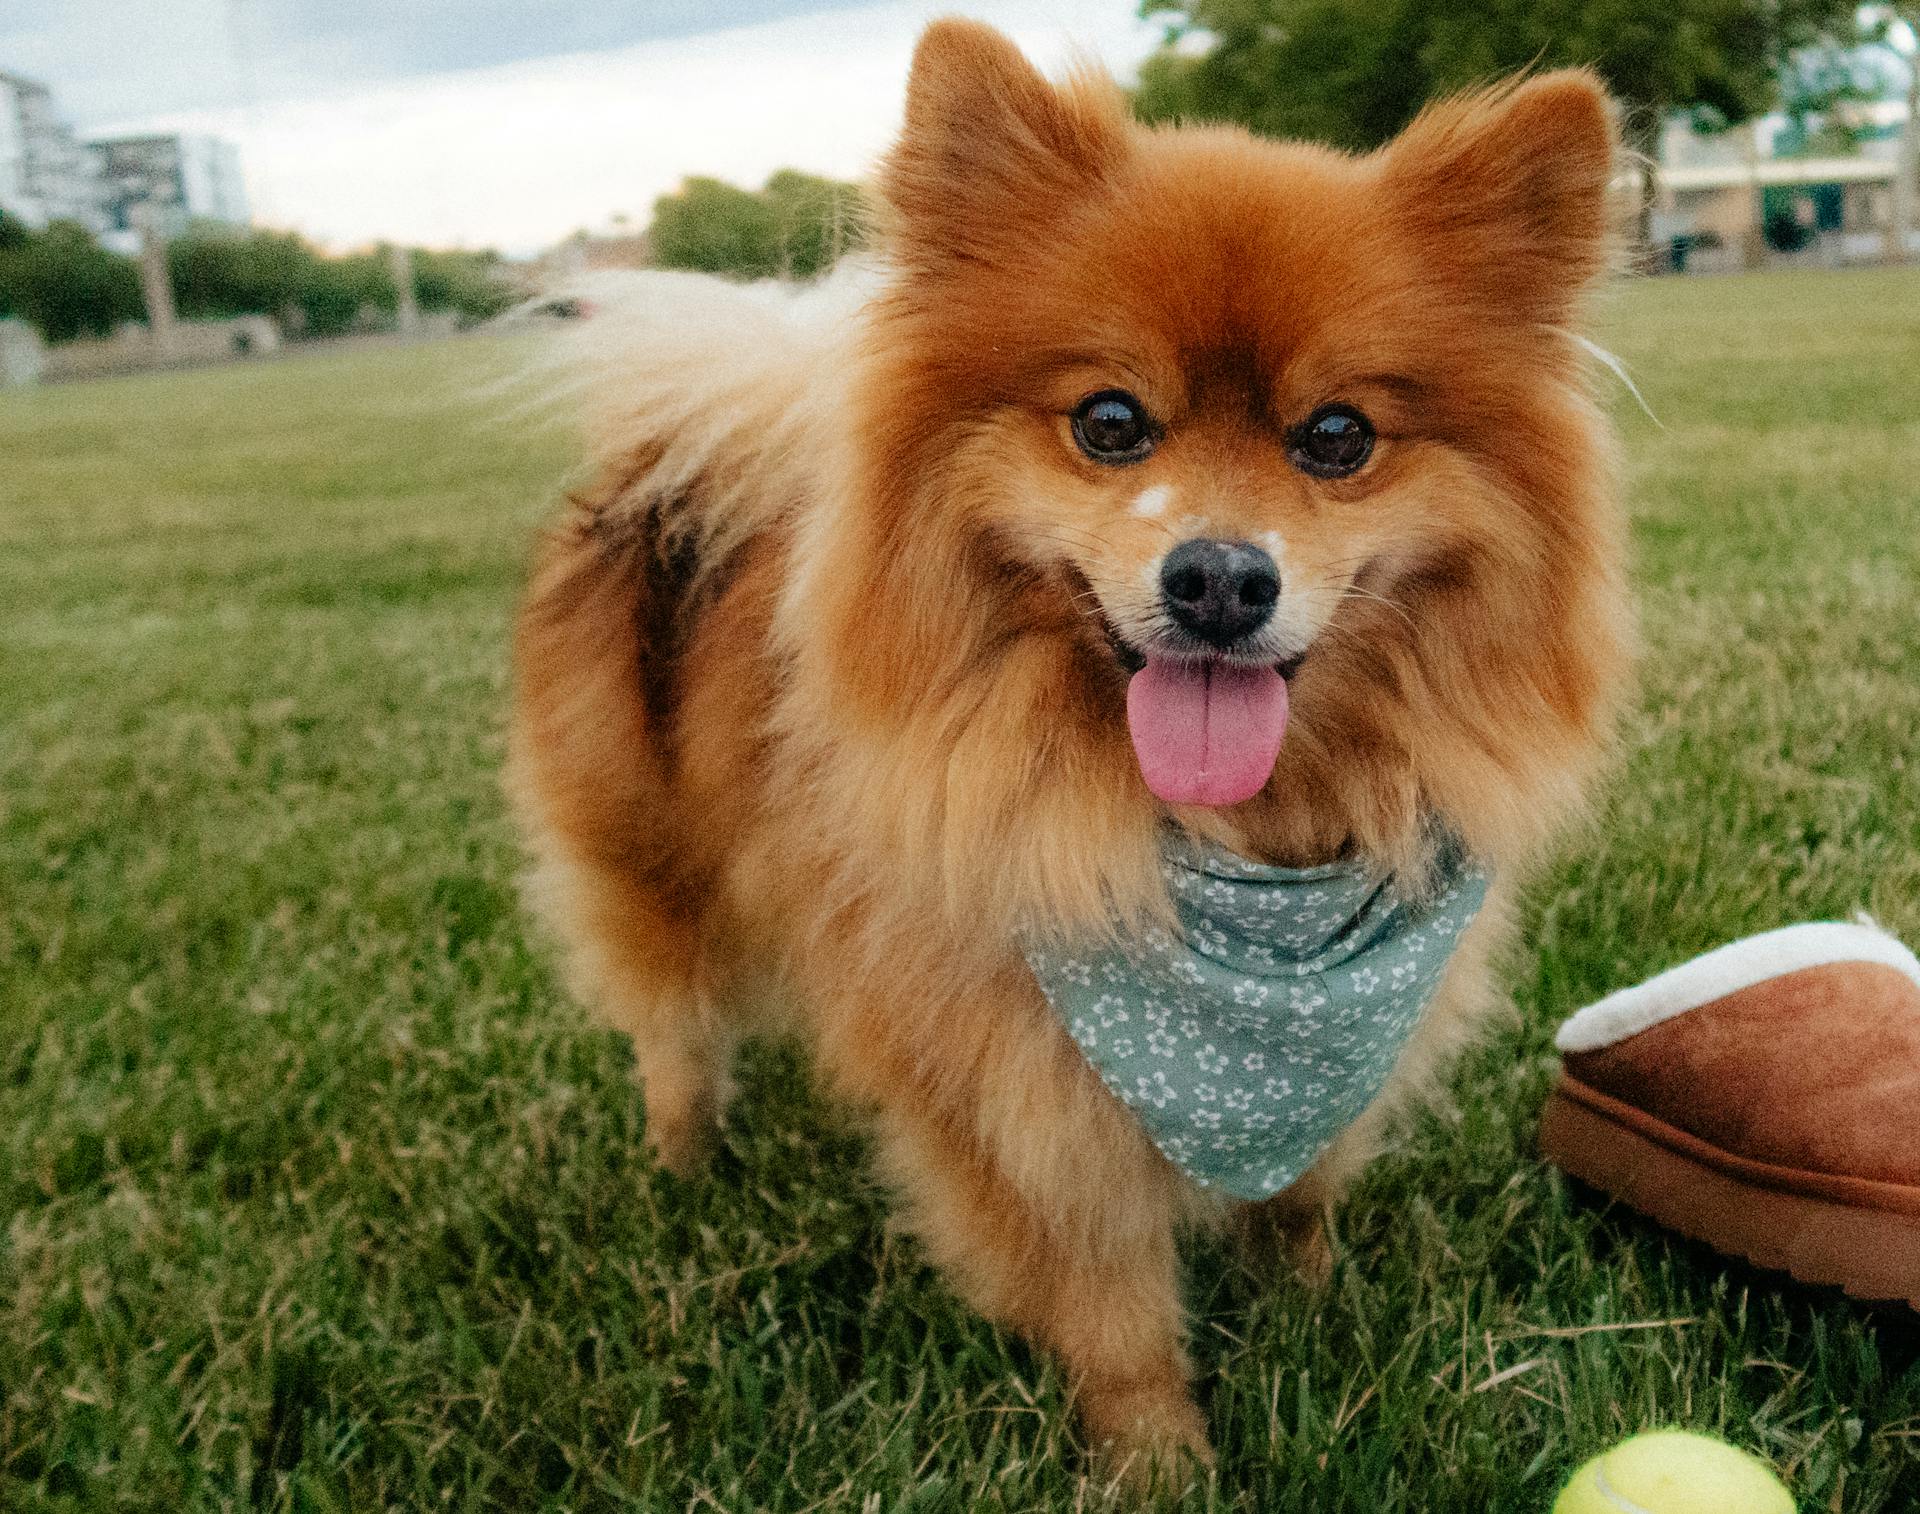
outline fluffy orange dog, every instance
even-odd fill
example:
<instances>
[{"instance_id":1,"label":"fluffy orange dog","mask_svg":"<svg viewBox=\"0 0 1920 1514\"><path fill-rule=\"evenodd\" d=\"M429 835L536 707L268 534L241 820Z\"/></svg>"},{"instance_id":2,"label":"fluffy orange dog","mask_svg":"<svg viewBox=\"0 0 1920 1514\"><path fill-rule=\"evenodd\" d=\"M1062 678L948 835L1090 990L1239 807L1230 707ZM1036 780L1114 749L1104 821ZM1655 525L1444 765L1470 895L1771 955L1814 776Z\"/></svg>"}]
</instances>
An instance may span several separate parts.
<instances>
[{"instance_id":1,"label":"fluffy orange dog","mask_svg":"<svg viewBox=\"0 0 1920 1514\"><path fill-rule=\"evenodd\" d=\"M1626 659L1615 482L1577 319L1608 258L1609 105L1592 77L1564 72L1434 107L1385 150L1360 158L1222 129L1143 130L1105 79L1051 85L991 29L946 20L920 42L871 261L803 294L654 274L591 325L623 355L598 388L600 469L542 555L520 622L512 790L539 859L540 900L568 946L579 992L634 1039L652 1143L673 1170L697 1165L723 1106L744 1004L791 1000L826 1079L875 1113L885 1168L930 1256L974 1305L1060 1355L1092 1436L1148 1468L1207 1442L1189 1387L1174 1236L1182 1223L1238 1216L1285 1240L1309 1272L1327 1265L1322 1215L1373 1152L1388 1120L1470 1034L1487 1001L1487 963L1524 864L1571 811L1603 745ZM1418 900L1440 837L1494 881L1379 1088L1285 1190L1252 1206L1192 1177L1092 1062L1093 1026L1074 1025L1036 982L1035 942L1168 940L1170 846L1292 869L1340 863Z\"/></svg>"}]
</instances>

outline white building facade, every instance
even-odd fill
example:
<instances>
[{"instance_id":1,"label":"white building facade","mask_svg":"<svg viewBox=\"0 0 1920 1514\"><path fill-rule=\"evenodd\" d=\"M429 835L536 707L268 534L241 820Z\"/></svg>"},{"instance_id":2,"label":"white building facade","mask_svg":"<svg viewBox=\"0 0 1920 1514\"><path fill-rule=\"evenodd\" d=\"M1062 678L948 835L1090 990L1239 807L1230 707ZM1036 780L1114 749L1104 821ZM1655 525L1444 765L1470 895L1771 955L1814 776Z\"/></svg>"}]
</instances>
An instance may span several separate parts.
<instances>
[{"instance_id":1,"label":"white building facade","mask_svg":"<svg viewBox=\"0 0 1920 1514\"><path fill-rule=\"evenodd\" d=\"M97 234L107 227L104 193L93 155L58 115L50 90L40 82L0 71L0 214L37 228L56 220L74 220Z\"/></svg>"},{"instance_id":2,"label":"white building facade","mask_svg":"<svg viewBox=\"0 0 1920 1514\"><path fill-rule=\"evenodd\" d=\"M176 134L149 134L96 139L90 143L104 189L110 243L137 240L141 225L150 222L167 236L179 236L194 222L211 222L235 226L246 226L251 219L237 152L230 143L210 137Z\"/></svg>"}]
</instances>

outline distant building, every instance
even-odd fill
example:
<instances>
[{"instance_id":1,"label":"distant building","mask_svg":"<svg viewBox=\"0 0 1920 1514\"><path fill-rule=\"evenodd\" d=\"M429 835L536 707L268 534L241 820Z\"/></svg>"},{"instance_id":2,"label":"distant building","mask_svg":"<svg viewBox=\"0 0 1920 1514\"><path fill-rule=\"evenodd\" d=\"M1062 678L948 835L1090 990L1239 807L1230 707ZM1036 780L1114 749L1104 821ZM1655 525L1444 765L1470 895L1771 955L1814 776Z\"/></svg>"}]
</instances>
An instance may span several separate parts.
<instances>
[{"instance_id":1,"label":"distant building","mask_svg":"<svg viewBox=\"0 0 1920 1514\"><path fill-rule=\"evenodd\" d=\"M1863 47L1853 57L1853 82L1861 97L1840 101L1826 118L1797 118L1777 111L1730 130L1703 132L1683 113L1666 122L1656 172L1651 227L1654 244L1667 251L1676 270L1711 272L1782 262L1841 263L1878 260L1888 254L1901 174L1900 144L1908 113L1909 64L1883 48ZM1908 255L1920 255L1920 236L1909 233ZM1909 182L1909 193L1920 193L1920 183Z\"/></svg>"},{"instance_id":2,"label":"distant building","mask_svg":"<svg viewBox=\"0 0 1920 1514\"><path fill-rule=\"evenodd\" d=\"M93 156L60 117L47 86L21 76L0 72L0 212L38 228L58 219L75 220L97 234L107 226L102 187Z\"/></svg>"},{"instance_id":3,"label":"distant building","mask_svg":"<svg viewBox=\"0 0 1920 1514\"><path fill-rule=\"evenodd\" d=\"M1786 158L1762 157L1756 153L1743 163L1697 163L1661 169L1653 219L1654 240L1668 248L1675 269L1704 272L1723 271L1788 259L1826 264L1877 260L1883 255L1897 165L1883 158L1857 155Z\"/></svg>"},{"instance_id":4,"label":"distant building","mask_svg":"<svg viewBox=\"0 0 1920 1514\"><path fill-rule=\"evenodd\" d=\"M237 151L227 142L203 136L164 134L100 138L90 142L103 184L109 241L120 246L137 240L142 220L148 218L167 236L181 235L192 221L207 221L245 227L250 217Z\"/></svg>"}]
</instances>

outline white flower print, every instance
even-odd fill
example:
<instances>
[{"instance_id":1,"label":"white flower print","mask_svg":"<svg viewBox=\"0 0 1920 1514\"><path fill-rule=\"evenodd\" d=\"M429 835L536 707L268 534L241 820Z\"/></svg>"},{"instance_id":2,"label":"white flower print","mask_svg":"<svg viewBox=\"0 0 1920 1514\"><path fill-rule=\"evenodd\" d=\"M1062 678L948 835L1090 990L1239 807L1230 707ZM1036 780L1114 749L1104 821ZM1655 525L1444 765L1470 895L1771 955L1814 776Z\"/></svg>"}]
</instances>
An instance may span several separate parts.
<instances>
[{"instance_id":1,"label":"white flower print","mask_svg":"<svg viewBox=\"0 0 1920 1514\"><path fill-rule=\"evenodd\" d=\"M1060 969L1061 976L1070 982L1082 986L1092 986L1092 964L1081 960L1069 958L1062 962Z\"/></svg>"},{"instance_id":2,"label":"white flower print","mask_svg":"<svg viewBox=\"0 0 1920 1514\"><path fill-rule=\"evenodd\" d=\"M1195 1060L1204 1072L1217 1075L1225 1071L1228 1064L1228 1059L1225 1054L1219 1052L1212 1043L1208 1042L1195 1053Z\"/></svg>"},{"instance_id":3,"label":"white flower print","mask_svg":"<svg viewBox=\"0 0 1920 1514\"><path fill-rule=\"evenodd\" d=\"M1172 1036L1163 1029L1156 1028L1150 1031L1146 1040L1147 1050L1155 1056L1170 1058L1175 1055L1177 1044Z\"/></svg>"},{"instance_id":4,"label":"white flower print","mask_svg":"<svg viewBox=\"0 0 1920 1514\"><path fill-rule=\"evenodd\" d=\"M1134 1052L1134 1042L1132 1038L1124 1036L1118 1038L1112 1043L1111 1050L1113 1055L1118 1058L1127 1058L1132 1056Z\"/></svg>"},{"instance_id":5,"label":"white flower print","mask_svg":"<svg viewBox=\"0 0 1920 1514\"><path fill-rule=\"evenodd\" d=\"M1381 985L1380 975L1371 968L1363 968L1350 973L1353 990L1360 995L1370 995Z\"/></svg>"},{"instance_id":6,"label":"white flower print","mask_svg":"<svg viewBox=\"0 0 1920 1514\"><path fill-rule=\"evenodd\" d=\"M1189 1121L1193 1126L1203 1129L1218 1129L1223 1116L1218 1110L1206 1109L1194 1109L1189 1116Z\"/></svg>"},{"instance_id":7,"label":"white flower print","mask_svg":"<svg viewBox=\"0 0 1920 1514\"><path fill-rule=\"evenodd\" d=\"M1241 1061L1242 1070L1253 1073L1264 1071L1266 1064L1265 1054L1257 1050L1246 1052Z\"/></svg>"},{"instance_id":8,"label":"white flower print","mask_svg":"<svg viewBox=\"0 0 1920 1514\"><path fill-rule=\"evenodd\" d=\"M1228 1090L1222 1100L1223 1108L1233 1111L1245 1111L1251 1107L1254 1095L1252 1090L1244 1086L1238 1086Z\"/></svg>"},{"instance_id":9,"label":"white flower print","mask_svg":"<svg viewBox=\"0 0 1920 1514\"><path fill-rule=\"evenodd\" d=\"M1164 1108L1169 1102L1177 1098L1177 1090L1170 1084L1164 1071L1157 1071L1150 1077L1142 1075L1136 1079L1136 1089L1139 1100L1144 1103L1149 1103L1156 1109Z\"/></svg>"},{"instance_id":10,"label":"white flower print","mask_svg":"<svg viewBox=\"0 0 1920 1514\"><path fill-rule=\"evenodd\" d=\"M1214 1102L1218 1096L1218 1092L1213 1084L1204 1082L1194 1085L1194 1096L1199 1102L1208 1103Z\"/></svg>"},{"instance_id":11,"label":"white flower print","mask_svg":"<svg viewBox=\"0 0 1920 1514\"><path fill-rule=\"evenodd\" d=\"M1091 1049L1098 1045L1098 1034L1096 1026L1083 1016L1076 1016L1071 1023L1070 1029L1075 1039L1084 1047Z\"/></svg>"}]
</instances>

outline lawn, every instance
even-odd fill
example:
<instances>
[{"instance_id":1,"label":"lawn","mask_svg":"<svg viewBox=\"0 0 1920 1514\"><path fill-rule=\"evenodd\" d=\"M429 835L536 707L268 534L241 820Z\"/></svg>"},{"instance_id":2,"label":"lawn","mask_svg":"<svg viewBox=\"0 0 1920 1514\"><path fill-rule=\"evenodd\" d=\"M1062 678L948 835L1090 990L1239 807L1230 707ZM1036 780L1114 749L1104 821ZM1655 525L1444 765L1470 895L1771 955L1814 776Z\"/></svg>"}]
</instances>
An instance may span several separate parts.
<instances>
[{"instance_id":1,"label":"lawn","mask_svg":"<svg viewBox=\"0 0 1920 1514\"><path fill-rule=\"evenodd\" d=\"M568 463L566 435L473 388L506 349L488 338L0 395L0 1508L1074 1509L1096 1505L1055 1371L963 1310L886 1220L857 1126L807 1096L792 1052L759 1050L713 1180L686 1187L648 1172L628 1049L566 1001L514 901L518 853L498 795L508 620L527 543ZM1542 1511L1570 1466L1628 1430L1668 1422L1724 1435L1774 1460L1810 1509L1905 1510L1920 1504L1920 1319L1734 1265L1604 1204L1543 1166L1534 1147L1555 1022L1600 993L1742 932L1863 909L1920 940L1920 270L1644 283L1611 300L1604 328L1663 425L1616 398L1630 454L1646 685L1600 818L1531 893L1526 943L1509 976L1520 1015L1455 1078L1452 1101L1374 1172L1342 1219L1342 1262L1326 1294L1251 1276L1212 1245L1193 1246L1194 1345L1221 1463L1193 1508Z\"/></svg>"}]
</instances>

